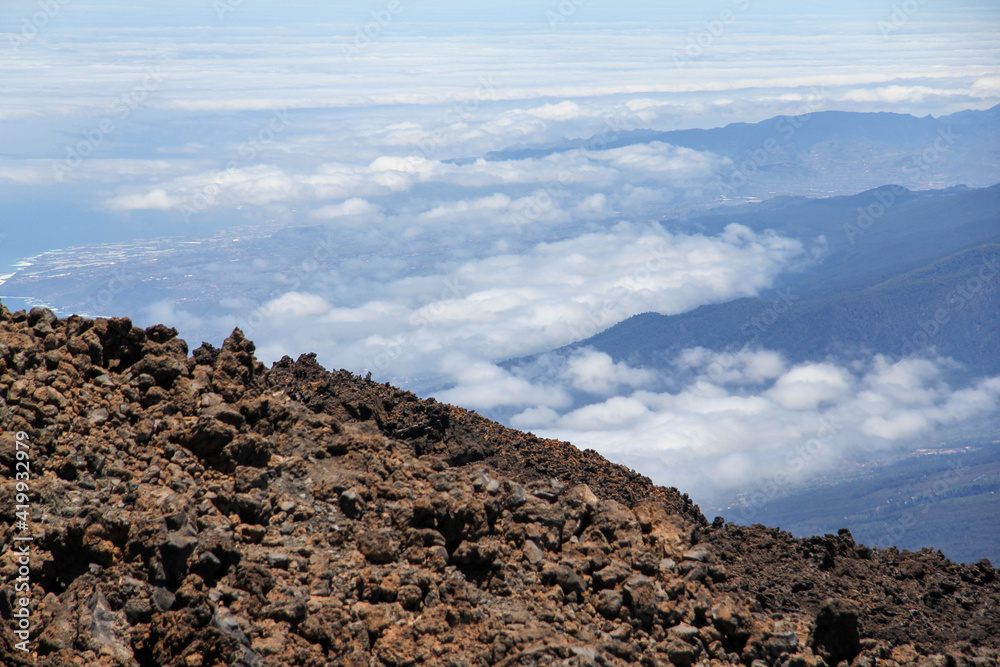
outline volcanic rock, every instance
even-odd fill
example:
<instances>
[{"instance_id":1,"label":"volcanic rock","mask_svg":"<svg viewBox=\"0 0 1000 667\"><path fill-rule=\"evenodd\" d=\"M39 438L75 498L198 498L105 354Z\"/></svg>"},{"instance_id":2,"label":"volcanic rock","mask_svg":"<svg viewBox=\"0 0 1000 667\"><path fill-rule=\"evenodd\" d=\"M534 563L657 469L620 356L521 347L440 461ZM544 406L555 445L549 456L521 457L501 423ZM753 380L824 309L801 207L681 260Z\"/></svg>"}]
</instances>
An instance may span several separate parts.
<instances>
[{"instance_id":1,"label":"volcanic rock","mask_svg":"<svg viewBox=\"0 0 1000 667\"><path fill-rule=\"evenodd\" d=\"M328 373L311 354L281 360L268 370L254 358L254 345L237 329L219 349L205 343L193 352L165 325L140 329L127 319L58 318L41 308L12 314L0 305L0 460L13 472L17 440L30 443L30 512L24 521L11 501L0 506L0 539L8 556L0 562L0 663L7 665L185 666L356 665L645 665L781 667L996 666L1000 647L1000 581L990 563L956 564L931 551L913 553L856 546L848 533L803 539L769 528L706 520L688 497L588 451L505 428L476 414L341 371ZM14 538L32 535L28 590L15 592ZM14 613L22 596L30 599L31 633L27 654L18 648ZM3 498L15 498L17 478L0 476Z\"/></svg>"}]
</instances>

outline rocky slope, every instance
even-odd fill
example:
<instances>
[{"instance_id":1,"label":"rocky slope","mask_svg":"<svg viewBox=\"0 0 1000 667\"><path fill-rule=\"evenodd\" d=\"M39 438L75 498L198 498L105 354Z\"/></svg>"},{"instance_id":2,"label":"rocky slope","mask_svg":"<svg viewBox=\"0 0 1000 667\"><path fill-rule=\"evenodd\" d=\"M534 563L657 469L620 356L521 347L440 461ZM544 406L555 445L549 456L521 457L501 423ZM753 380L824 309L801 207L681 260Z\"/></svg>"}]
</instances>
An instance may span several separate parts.
<instances>
[{"instance_id":1,"label":"rocky slope","mask_svg":"<svg viewBox=\"0 0 1000 667\"><path fill-rule=\"evenodd\" d=\"M135 328L128 319L57 319L47 310L11 313L0 306L0 544L0 660L5 665L451 665L710 665L991 667L1000 664L1000 581L990 564L957 565L936 554L873 550L855 544L848 533L800 541L776 530L706 521L690 499L587 451L504 428L477 415L341 372L327 373L310 354L266 368L254 359L254 345L236 330L219 350L204 344L192 354L168 327ZM30 474L27 510L17 498L19 452L27 452ZM29 589L20 586L18 556L31 535ZM24 596L29 599L30 653L18 647Z\"/></svg>"}]
</instances>

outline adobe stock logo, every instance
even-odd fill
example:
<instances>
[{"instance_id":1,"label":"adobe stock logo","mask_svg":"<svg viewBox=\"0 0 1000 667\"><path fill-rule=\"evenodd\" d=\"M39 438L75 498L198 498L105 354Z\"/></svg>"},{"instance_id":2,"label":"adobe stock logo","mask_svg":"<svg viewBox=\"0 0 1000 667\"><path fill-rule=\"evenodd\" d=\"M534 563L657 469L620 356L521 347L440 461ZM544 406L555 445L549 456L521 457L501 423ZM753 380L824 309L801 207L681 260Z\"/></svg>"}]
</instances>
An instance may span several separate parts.
<instances>
[{"instance_id":1,"label":"adobe stock logo","mask_svg":"<svg viewBox=\"0 0 1000 667\"><path fill-rule=\"evenodd\" d=\"M118 130L120 126L133 112L144 104L149 94L158 90L164 80L159 65L148 69L142 81L134 86L126 93L119 96L107 109L107 114L92 127L82 132L82 139L75 144L65 146L66 157L55 162L54 169L57 180L62 181L68 173L83 164L85 160L91 156Z\"/></svg>"},{"instance_id":2,"label":"adobe stock logo","mask_svg":"<svg viewBox=\"0 0 1000 667\"><path fill-rule=\"evenodd\" d=\"M550 28L554 28L558 23L567 22L577 11L580 7L588 2L588 0L561 0L555 11L553 10L548 10L545 16L548 21Z\"/></svg>"},{"instance_id":3,"label":"adobe stock logo","mask_svg":"<svg viewBox=\"0 0 1000 667\"><path fill-rule=\"evenodd\" d=\"M996 287L997 279L1000 274L1000 259L996 256L984 258L977 272L945 296L943 302L927 320L918 322L918 329L910 336L904 339L901 351L904 356L915 353L932 344L934 339L952 319L956 315L970 306L978 299L993 291Z\"/></svg>"},{"instance_id":4,"label":"adobe stock logo","mask_svg":"<svg viewBox=\"0 0 1000 667\"><path fill-rule=\"evenodd\" d=\"M392 24L395 18L403 12L404 8L399 0L390 0L382 10L371 10L372 20L356 28L353 43L341 44L341 55L346 60L350 60L359 55Z\"/></svg>"},{"instance_id":5,"label":"adobe stock logo","mask_svg":"<svg viewBox=\"0 0 1000 667\"><path fill-rule=\"evenodd\" d=\"M32 40L59 14L63 6L67 5L71 0L40 0L38 3L39 11L35 12L31 17L22 19L21 33L8 33L8 40L10 45L15 52Z\"/></svg>"},{"instance_id":6,"label":"adobe stock logo","mask_svg":"<svg viewBox=\"0 0 1000 667\"><path fill-rule=\"evenodd\" d=\"M904 2L892 6L893 11L888 21L882 20L878 22L877 27L884 40L888 40L891 33L898 31L909 22L912 17L920 11L921 7L926 0L904 0Z\"/></svg>"},{"instance_id":7,"label":"adobe stock logo","mask_svg":"<svg viewBox=\"0 0 1000 667\"><path fill-rule=\"evenodd\" d=\"M906 193L906 189L895 184L875 191L875 201L866 207L858 207L857 223L846 223L843 228L849 242L853 245L858 237L862 236L897 202L897 198ZM912 179L916 180L931 169L935 163L943 157L960 137L950 127L939 129L933 141L921 152L911 156L903 167L902 172Z\"/></svg>"},{"instance_id":8,"label":"adobe stock logo","mask_svg":"<svg viewBox=\"0 0 1000 667\"><path fill-rule=\"evenodd\" d=\"M736 21L740 12L744 11L750 7L750 0L731 0L736 9L725 8L720 11L715 19L703 21L702 30L687 34L687 44L681 51L673 53L673 60L677 69L682 70L690 63L699 59L711 48L716 41L724 35L729 25Z\"/></svg>"},{"instance_id":9,"label":"adobe stock logo","mask_svg":"<svg viewBox=\"0 0 1000 667\"><path fill-rule=\"evenodd\" d=\"M897 202L897 198L909 192L906 188L896 185L890 186L876 190L873 197L874 201L869 205L862 207L858 207L858 217L855 223L845 223L843 227L849 241L853 246L856 239L862 236Z\"/></svg>"}]
</instances>

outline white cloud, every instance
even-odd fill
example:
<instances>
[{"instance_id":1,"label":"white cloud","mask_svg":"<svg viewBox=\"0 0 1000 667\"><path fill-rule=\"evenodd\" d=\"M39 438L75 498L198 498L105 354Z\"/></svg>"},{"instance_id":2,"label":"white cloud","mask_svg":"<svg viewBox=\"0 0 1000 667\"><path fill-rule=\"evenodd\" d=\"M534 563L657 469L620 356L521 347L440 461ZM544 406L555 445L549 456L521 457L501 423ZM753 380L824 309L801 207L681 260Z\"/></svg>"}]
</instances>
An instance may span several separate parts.
<instances>
[{"instance_id":1,"label":"white cloud","mask_svg":"<svg viewBox=\"0 0 1000 667\"><path fill-rule=\"evenodd\" d=\"M318 351L323 362L360 371L367 367L382 378L404 383L434 376L449 377L440 364L447 353L459 353L472 360L487 362L548 350L587 337L631 315L651 311L679 313L705 303L752 295L768 287L779 273L803 257L802 244L773 234L758 234L733 226L717 237L671 234L659 226L621 223L609 229L583 233L564 240L526 245L520 250L440 265L443 270L414 275L404 262L394 274L389 257L369 274L354 274L348 290L336 276L327 291L323 269L307 275L309 290L300 287L262 307L260 315L235 322L254 338L263 358L272 360L297 349ZM628 368L599 353L582 353L571 359L563 379L571 390L596 393L643 386L653 380L649 372ZM504 200L488 198L477 207L466 209L466 220L477 220L493 204L502 207ZM753 372L766 375L770 361L759 361ZM513 382L505 374L489 381ZM465 396L460 404L469 405L472 398Z\"/></svg>"},{"instance_id":2,"label":"white cloud","mask_svg":"<svg viewBox=\"0 0 1000 667\"><path fill-rule=\"evenodd\" d=\"M536 117L548 120L564 121L574 119L581 115L581 109L575 102L567 100L556 104L547 104L537 108L529 109L526 113Z\"/></svg>"},{"instance_id":3,"label":"white cloud","mask_svg":"<svg viewBox=\"0 0 1000 667\"><path fill-rule=\"evenodd\" d=\"M5 181L21 185L34 185L50 183L55 179L52 170L33 164L24 164L7 166L0 163L0 183Z\"/></svg>"},{"instance_id":4,"label":"white cloud","mask_svg":"<svg viewBox=\"0 0 1000 667\"><path fill-rule=\"evenodd\" d=\"M971 87L972 91L983 96L996 97L1000 92L1000 76L990 76L980 78L973 83Z\"/></svg>"},{"instance_id":5,"label":"white cloud","mask_svg":"<svg viewBox=\"0 0 1000 667\"><path fill-rule=\"evenodd\" d=\"M828 363L813 363L795 367L777 379L767 396L785 408L799 410L814 410L822 404L833 401L847 394L852 388L852 378L845 370Z\"/></svg>"},{"instance_id":6,"label":"white cloud","mask_svg":"<svg viewBox=\"0 0 1000 667\"><path fill-rule=\"evenodd\" d=\"M605 215L608 211L607 202L607 196L602 193L596 193L585 198L573 209L575 213L579 215L596 216Z\"/></svg>"},{"instance_id":7,"label":"white cloud","mask_svg":"<svg viewBox=\"0 0 1000 667\"><path fill-rule=\"evenodd\" d=\"M787 364L782 355L773 351L743 349L733 353L721 355L707 348L698 347L684 350L677 357L674 364L681 370L693 370L707 376L715 382L742 384L760 384L777 378L785 372Z\"/></svg>"},{"instance_id":8,"label":"white cloud","mask_svg":"<svg viewBox=\"0 0 1000 667\"><path fill-rule=\"evenodd\" d=\"M593 189L609 190L620 212L709 187L715 174L729 162L715 155L656 142L600 151L574 151L558 153L538 159L495 161L478 160L462 166L416 156L381 156L366 164L324 163L310 173L299 173L271 164L236 166L224 170L185 175L141 190L129 185L126 192L107 200L112 210L179 209L195 207L202 211L221 206L311 203L331 199L342 201L319 208L312 215L321 219L375 212L358 210L359 205L380 206L370 200L374 197L388 197L412 191L418 184L447 188L453 193L450 200L432 202L420 215L432 221L448 211L464 213L476 208L505 208L513 205L529 221L565 222L566 216L555 209L582 205L591 212L608 211L608 196ZM470 203L455 195L465 188L505 188L552 184L519 198L500 191ZM549 216L544 209L554 209Z\"/></svg>"},{"instance_id":9,"label":"white cloud","mask_svg":"<svg viewBox=\"0 0 1000 667\"><path fill-rule=\"evenodd\" d=\"M636 387L651 384L655 374L650 370L632 368L621 362L614 362L608 354L591 349L586 349L572 355L567 361L565 375L572 388L591 393L608 395L622 387Z\"/></svg>"},{"instance_id":10,"label":"white cloud","mask_svg":"<svg viewBox=\"0 0 1000 667\"><path fill-rule=\"evenodd\" d=\"M895 410L887 416L881 416L871 417L865 420L860 429L863 434L875 436L888 440L897 440L903 438L913 437L928 430L929 426L928 419L920 410Z\"/></svg>"},{"instance_id":11,"label":"white cloud","mask_svg":"<svg viewBox=\"0 0 1000 667\"><path fill-rule=\"evenodd\" d=\"M441 370L459 383L461 387L438 393L438 398L443 401L478 409L489 410L499 407L529 403L539 408L566 408L572 400L563 389L557 386L535 385L488 362L472 359L460 353L445 355L441 365Z\"/></svg>"},{"instance_id":12,"label":"white cloud","mask_svg":"<svg viewBox=\"0 0 1000 667\"><path fill-rule=\"evenodd\" d=\"M498 212L506 212L511 215L511 197L501 193L496 193L489 196L470 201L462 200L441 204L420 214L420 220L427 222L434 222L443 220L471 222L469 213L480 215L488 215ZM482 220L477 216L476 221Z\"/></svg>"},{"instance_id":13,"label":"white cloud","mask_svg":"<svg viewBox=\"0 0 1000 667\"><path fill-rule=\"evenodd\" d=\"M109 202L112 209L119 210L168 210L182 203L180 199L168 195L166 191L159 187L143 194L126 195L115 198Z\"/></svg>"},{"instance_id":14,"label":"white cloud","mask_svg":"<svg viewBox=\"0 0 1000 667\"><path fill-rule=\"evenodd\" d=\"M192 330L203 326L204 322L202 318L184 309L179 307L170 300L161 300L150 304L144 309L143 314L150 321L167 323L182 330ZM92 317L105 316L112 316L112 313L85 313Z\"/></svg>"},{"instance_id":15,"label":"white cloud","mask_svg":"<svg viewBox=\"0 0 1000 667\"><path fill-rule=\"evenodd\" d=\"M161 178L164 174L188 168L187 164L170 162L162 159L150 160L112 159L95 157L87 159L22 159L0 158L0 183L5 181L25 185L45 185L56 187L63 183L84 182L120 183L124 179L137 178Z\"/></svg>"},{"instance_id":16,"label":"white cloud","mask_svg":"<svg viewBox=\"0 0 1000 667\"><path fill-rule=\"evenodd\" d=\"M267 302L263 308L270 316L293 317L310 317L330 312L332 306L324 299L316 295L293 292L288 292L280 297Z\"/></svg>"},{"instance_id":17,"label":"white cloud","mask_svg":"<svg viewBox=\"0 0 1000 667\"><path fill-rule=\"evenodd\" d=\"M312 212L310 216L320 219L333 219L358 216L370 216L380 214L381 208L362 198L354 197L341 203L325 206Z\"/></svg>"},{"instance_id":18,"label":"white cloud","mask_svg":"<svg viewBox=\"0 0 1000 667\"><path fill-rule=\"evenodd\" d=\"M971 387L955 390L940 380L949 361L911 358L893 361L879 355L853 367L814 362L789 366L775 352L763 350L721 354L698 348L681 352L675 365L684 375L657 378L661 387L607 394L595 400L576 402L571 409L537 409L526 401L510 421L515 427L528 428L541 435L570 441L580 448L593 448L614 460L634 466L660 483L686 489L705 505L730 499L738 492L750 492L781 478L784 489L878 452L920 447L936 430L995 414L1000 397L1000 378L986 379ZM519 371L538 385L574 388L573 358L551 356ZM639 372L620 363L619 372ZM680 385L672 389L664 388L679 381ZM451 391L460 397L461 386Z\"/></svg>"},{"instance_id":19,"label":"white cloud","mask_svg":"<svg viewBox=\"0 0 1000 667\"><path fill-rule=\"evenodd\" d=\"M892 85L870 89L858 89L848 90L840 96L842 100L857 102L883 102L893 104L897 104L906 102L919 103L931 96L965 96L969 95L969 89L955 89L951 90L939 88L933 88L926 86L914 86Z\"/></svg>"}]
</instances>

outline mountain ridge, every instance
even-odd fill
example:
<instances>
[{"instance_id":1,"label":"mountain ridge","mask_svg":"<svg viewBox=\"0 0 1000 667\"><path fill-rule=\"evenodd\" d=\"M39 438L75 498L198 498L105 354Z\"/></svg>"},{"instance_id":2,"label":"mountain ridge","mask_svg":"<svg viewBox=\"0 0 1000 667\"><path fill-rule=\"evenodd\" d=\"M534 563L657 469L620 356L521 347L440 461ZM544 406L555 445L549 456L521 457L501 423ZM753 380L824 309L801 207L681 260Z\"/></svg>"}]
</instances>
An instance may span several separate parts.
<instances>
[{"instance_id":1,"label":"mountain ridge","mask_svg":"<svg viewBox=\"0 0 1000 667\"><path fill-rule=\"evenodd\" d=\"M586 339L562 347L562 352L589 346L635 366L659 368L671 365L674 353L689 347L705 347L719 351L747 346L763 346L786 354L793 361L822 359L841 350L898 356L932 349L967 365L969 377L1000 373L1000 359L993 353L998 334L992 313L1000 313L1000 265L1000 184L984 188L952 188L936 191L912 191L901 186L887 185L853 195L823 198L781 197L759 203L734 206L663 223L668 229L689 233L716 233L735 222L762 234L767 229L798 240L816 256L806 265L777 277L772 288L756 297L745 297L672 315L649 312L629 317ZM922 334L922 324L933 323L937 314L947 321ZM874 203L881 207L869 223L862 219ZM503 363L509 368L523 361L514 358Z\"/></svg>"},{"instance_id":2,"label":"mountain ridge","mask_svg":"<svg viewBox=\"0 0 1000 667\"><path fill-rule=\"evenodd\" d=\"M812 112L796 115L780 115L755 123L737 122L714 128L694 128L662 131L658 130L642 129L618 132L612 141L600 139L601 135L585 138L570 139L540 146L508 149L487 153L483 158L488 161L533 158L539 158L553 153L599 145L604 149L618 148L639 143L658 141L696 150L707 150L731 157L758 148L777 132L791 140L798 134L797 144L803 140L814 142L835 133L833 128L844 128L844 119L859 119L865 122L858 134L868 138L886 139L886 130L892 130L892 135L914 146L925 146L928 139L932 142L942 123L950 121L962 124L986 119L994 121L1000 119L1000 104L985 110L968 110L938 117L931 116L919 117L909 114L890 112L856 112L833 110ZM906 127L900 129L899 123L905 123Z\"/></svg>"},{"instance_id":3,"label":"mountain ridge","mask_svg":"<svg viewBox=\"0 0 1000 667\"><path fill-rule=\"evenodd\" d=\"M981 317L981 313L1000 311L999 290L988 288L993 281L977 290L963 290L964 283L975 279L980 266L995 267L1000 259L1000 244L989 243L962 251L858 291L831 298L788 294L786 300L746 297L722 304L705 305L680 315L645 313L633 316L592 337L563 348L567 350L591 347L636 366L649 367L667 362L682 349L699 346L720 350L748 345L781 351L794 362L826 358L840 350L868 351L896 357L933 350L967 364L971 375L987 375L1000 372L1000 361L985 352L994 348L998 334L996 323ZM885 325L872 330L867 323L879 321ZM991 276L1000 276L1000 267L990 268ZM772 319L781 319L781 326L770 326ZM761 320L761 313L769 314L769 319ZM960 328L966 332L961 336L954 332ZM938 335L947 330L949 337Z\"/></svg>"}]
</instances>

